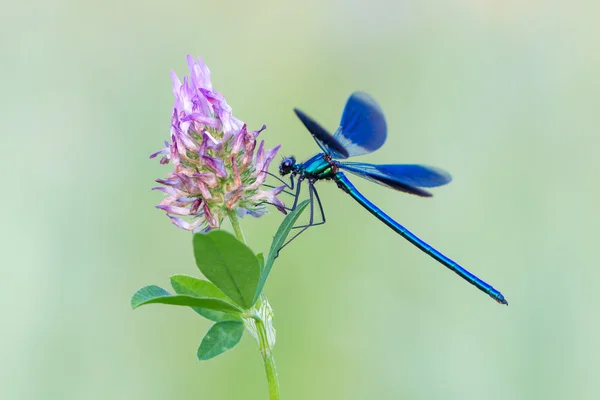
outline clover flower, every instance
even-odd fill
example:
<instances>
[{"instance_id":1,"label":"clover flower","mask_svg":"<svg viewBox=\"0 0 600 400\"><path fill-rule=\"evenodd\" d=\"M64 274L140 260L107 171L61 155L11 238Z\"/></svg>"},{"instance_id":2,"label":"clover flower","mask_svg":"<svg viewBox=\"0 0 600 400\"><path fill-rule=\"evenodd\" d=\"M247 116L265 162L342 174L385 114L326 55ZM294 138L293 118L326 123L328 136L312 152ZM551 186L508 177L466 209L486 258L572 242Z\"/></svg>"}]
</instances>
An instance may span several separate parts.
<instances>
[{"instance_id":1,"label":"clover flower","mask_svg":"<svg viewBox=\"0 0 600 400\"><path fill-rule=\"evenodd\" d=\"M224 217L233 211L242 216L249 214L258 218L266 213L267 202L274 205L285 214L284 203L276 196L284 190L283 186L266 190L260 189L267 177L267 171L280 146L266 151L262 140L256 150L257 137L266 127L253 131L248 130L246 124L233 116L231 107L227 103L223 95L213 89L209 70L200 57L196 60L188 54L187 59L191 76L183 78L183 84L175 73L171 72L175 99L170 130L170 142L165 142L165 147L149 157L154 158L161 154L160 164L173 163L174 169L166 179L156 179L162 186L152 188L163 192L167 195L157 207L165 211L175 225L186 230L205 231L219 227Z\"/></svg>"}]
</instances>

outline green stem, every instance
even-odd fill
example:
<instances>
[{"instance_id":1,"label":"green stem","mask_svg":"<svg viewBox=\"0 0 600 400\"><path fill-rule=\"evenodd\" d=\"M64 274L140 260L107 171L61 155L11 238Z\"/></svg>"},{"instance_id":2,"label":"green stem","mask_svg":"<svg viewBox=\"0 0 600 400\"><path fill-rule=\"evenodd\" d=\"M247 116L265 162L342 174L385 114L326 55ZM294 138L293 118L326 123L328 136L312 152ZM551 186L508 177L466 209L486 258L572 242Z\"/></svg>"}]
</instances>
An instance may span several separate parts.
<instances>
[{"instance_id":1,"label":"green stem","mask_svg":"<svg viewBox=\"0 0 600 400\"><path fill-rule=\"evenodd\" d=\"M259 317L254 317L259 340L259 346L265 367L268 382L269 396L269 400L280 400L279 384L276 370L275 361L270 348L267 337L267 334L264 323Z\"/></svg>"},{"instance_id":2,"label":"green stem","mask_svg":"<svg viewBox=\"0 0 600 400\"><path fill-rule=\"evenodd\" d=\"M239 240L245 244L246 244L246 241L240 225L239 222L238 217L235 211L229 209L228 214L229 218L235 234L238 239Z\"/></svg>"}]
</instances>

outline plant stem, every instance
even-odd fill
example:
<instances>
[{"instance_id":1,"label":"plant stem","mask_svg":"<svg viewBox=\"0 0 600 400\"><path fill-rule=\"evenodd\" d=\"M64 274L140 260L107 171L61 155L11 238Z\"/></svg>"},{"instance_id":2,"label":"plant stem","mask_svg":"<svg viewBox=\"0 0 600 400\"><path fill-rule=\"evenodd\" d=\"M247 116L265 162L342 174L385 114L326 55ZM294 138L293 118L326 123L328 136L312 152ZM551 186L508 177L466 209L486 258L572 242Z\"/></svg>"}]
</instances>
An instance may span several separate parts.
<instances>
[{"instance_id":1,"label":"plant stem","mask_svg":"<svg viewBox=\"0 0 600 400\"><path fill-rule=\"evenodd\" d=\"M238 217L235 211L229 209L228 214L229 218L235 234L238 239L239 240L245 244L246 244L246 241L240 225L239 222Z\"/></svg>"},{"instance_id":2,"label":"plant stem","mask_svg":"<svg viewBox=\"0 0 600 400\"><path fill-rule=\"evenodd\" d=\"M259 346L265 367L268 382L269 396L269 400L280 400L279 384L277 374L274 357L273 356L268 341L264 322L258 317L254 317L259 340Z\"/></svg>"}]
</instances>

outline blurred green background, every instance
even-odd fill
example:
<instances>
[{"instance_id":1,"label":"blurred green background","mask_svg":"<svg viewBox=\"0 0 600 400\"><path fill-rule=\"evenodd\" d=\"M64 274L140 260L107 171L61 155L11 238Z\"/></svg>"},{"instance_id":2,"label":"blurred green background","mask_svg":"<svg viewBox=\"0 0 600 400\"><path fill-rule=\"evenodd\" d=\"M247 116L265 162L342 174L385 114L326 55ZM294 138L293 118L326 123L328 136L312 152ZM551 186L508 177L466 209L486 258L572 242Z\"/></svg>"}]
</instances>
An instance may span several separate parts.
<instances>
[{"instance_id":1,"label":"blurred green background","mask_svg":"<svg viewBox=\"0 0 600 400\"><path fill-rule=\"evenodd\" d=\"M386 228L329 182L318 185L329 223L309 231L283 252L265 289L275 310L278 341L275 351L284 399L598 399L600 391L599 271L597 258L600 146L600 4L596 1L487 0L421 1L281 1L252 2L40 1L4 4L2 15L1 112L3 183L0 399L267 399L266 380L256 344L247 334L238 348L210 362L198 362L194 352L209 324L187 309L151 306L132 312L128 300L137 288L152 283L167 286L170 274L198 274L193 263L190 234L175 228L155 206L162 194L150 191L156 178L167 176L169 168L147 159L168 137L172 100L169 69L187 76L185 54L202 55L211 69L215 88L225 95L236 116L255 129L266 123L269 129L260 135L270 147L282 143L281 154L306 159L319 149L291 111L298 106L331 129L337 126L346 97L354 90L365 90L379 101L388 119L389 139L381 150L358 161L432 164L450 170L455 180L430 199L413 198L354 178L358 188L390 214L440 250L504 292L511 306L501 307ZM282 216L274 212L261 220L244 219L244 229L255 251L265 250Z\"/></svg>"}]
</instances>

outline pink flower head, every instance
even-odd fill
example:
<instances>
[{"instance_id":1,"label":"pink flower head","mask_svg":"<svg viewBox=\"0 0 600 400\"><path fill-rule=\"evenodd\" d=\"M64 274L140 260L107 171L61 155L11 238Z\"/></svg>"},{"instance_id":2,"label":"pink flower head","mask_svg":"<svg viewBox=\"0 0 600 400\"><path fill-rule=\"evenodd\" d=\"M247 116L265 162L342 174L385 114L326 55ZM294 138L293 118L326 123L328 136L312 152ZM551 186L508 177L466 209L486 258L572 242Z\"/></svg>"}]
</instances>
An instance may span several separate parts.
<instances>
[{"instance_id":1,"label":"pink flower head","mask_svg":"<svg viewBox=\"0 0 600 400\"><path fill-rule=\"evenodd\" d=\"M195 59L188 55L187 59L190 75L180 80L175 73L171 72L175 99L170 128L170 142L165 142L165 147L149 157L154 158L161 154L160 164L173 163L173 170L166 179L156 179L161 186L152 189L162 191L166 196L157 207L166 212L174 225L186 230L203 231L218 228L226 215L233 211L240 215L249 214L258 218L266 213L266 203L274 204L281 212L285 213L284 203L276 197L284 187L264 191L259 188L265 182L269 165L275 156L280 146L266 151L262 141L255 154L257 136L267 126L255 131L248 131L246 124L232 115L232 109L227 103L223 95L213 89L209 70L201 58Z\"/></svg>"}]
</instances>

